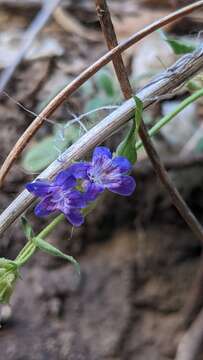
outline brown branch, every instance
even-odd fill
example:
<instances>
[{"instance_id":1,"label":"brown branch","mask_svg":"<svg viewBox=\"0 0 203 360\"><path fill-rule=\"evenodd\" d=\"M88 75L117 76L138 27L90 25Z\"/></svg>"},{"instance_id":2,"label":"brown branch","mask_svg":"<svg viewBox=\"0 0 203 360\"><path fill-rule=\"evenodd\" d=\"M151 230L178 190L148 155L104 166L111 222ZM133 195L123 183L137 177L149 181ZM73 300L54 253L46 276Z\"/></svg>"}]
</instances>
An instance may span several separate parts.
<instances>
[{"instance_id":1,"label":"brown branch","mask_svg":"<svg viewBox=\"0 0 203 360\"><path fill-rule=\"evenodd\" d=\"M161 181L171 198L172 202L195 235L203 242L203 228L191 211L174 185L167 173L160 158L154 147L142 120L140 127L139 134L149 158L158 177ZM188 333L184 337L178 348L177 360L195 360L199 352L203 339L203 311ZM97 12L99 17L102 29L108 48L110 49L117 45L117 39L106 0L95 0ZM115 71L125 98L129 99L133 93L131 87L121 55L120 53L113 61ZM201 261L196 283L188 310L188 317L192 315L202 307L202 303L201 303L203 287L202 283L203 277L203 261Z\"/></svg>"},{"instance_id":2,"label":"brown branch","mask_svg":"<svg viewBox=\"0 0 203 360\"><path fill-rule=\"evenodd\" d=\"M161 160L158 155L152 144L149 136L146 137L144 143L143 138L147 133L144 125L143 127L142 125L140 137L142 136L142 140L148 155L158 176L171 198L173 204L177 209L185 221L193 232L202 243L203 241L203 229L201 225L193 214L176 188L167 173L163 165Z\"/></svg>"},{"instance_id":3,"label":"brown branch","mask_svg":"<svg viewBox=\"0 0 203 360\"><path fill-rule=\"evenodd\" d=\"M201 154L191 154L193 155L189 155L182 157L164 158L162 161L167 171L168 170L172 170L179 171L195 167L202 167L203 165L203 155ZM141 159L139 162L139 167L136 168L136 174L139 175L146 175L148 176L153 170L153 168L151 164L148 160L149 159Z\"/></svg>"},{"instance_id":4,"label":"brown branch","mask_svg":"<svg viewBox=\"0 0 203 360\"><path fill-rule=\"evenodd\" d=\"M140 125L139 134L142 141L145 149L151 162L158 177L161 181L170 196L173 203L185 221L196 236L203 242L203 229L201 225L190 210L168 175L156 150L154 147L145 127L143 120ZM99 17L102 29L108 48L111 49L117 45L117 40L115 32L106 0L95 0L97 12ZM115 71L125 98L126 100L130 98L133 92L128 78L122 58L121 53L115 59L114 57L113 62L115 69Z\"/></svg>"},{"instance_id":5,"label":"brown branch","mask_svg":"<svg viewBox=\"0 0 203 360\"><path fill-rule=\"evenodd\" d=\"M0 95L6 87L10 81L16 69L19 65L22 60L30 47L32 43L35 38L45 25L61 0L54 0L50 2L45 2L42 8L32 22L30 26L26 31L23 36L22 43L22 45L17 55L12 64L3 71L0 77Z\"/></svg>"},{"instance_id":6,"label":"brown branch","mask_svg":"<svg viewBox=\"0 0 203 360\"><path fill-rule=\"evenodd\" d=\"M84 71L74 80L68 85L59 93L56 96L43 110L35 119L32 123L26 130L17 142L7 157L1 168L0 173L0 187L3 183L4 179L12 165L19 156L27 144L41 126L45 120L45 119L50 117L57 108L75 91L87 80L93 75L101 68L108 63L114 58L131 46L156 30L183 17L184 16L189 14L195 10L203 6L203 0L202 0L195 3L185 7L153 23L146 27L142 30L136 33L116 47L107 53L98 60L92 65Z\"/></svg>"},{"instance_id":7,"label":"brown branch","mask_svg":"<svg viewBox=\"0 0 203 360\"><path fill-rule=\"evenodd\" d=\"M82 158L93 148L102 142L117 131L128 121L134 116L135 108L135 103L134 99L127 100L117 109L111 113L86 133L75 143L61 154L62 162L57 159L44 170L39 176L40 178L47 179L51 179L58 174L59 171L68 167L74 161ZM142 101L145 109L154 103L165 94L173 91L187 80L199 72L203 67L203 46L201 46L191 54L186 55L182 57L174 64L156 77L151 80L151 82L136 94ZM7 208L0 216L0 236L36 199L25 189Z\"/></svg>"},{"instance_id":8,"label":"brown branch","mask_svg":"<svg viewBox=\"0 0 203 360\"><path fill-rule=\"evenodd\" d=\"M110 50L116 47L118 44L113 24L111 20L110 12L109 11L108 6L105 0L95 0L96 8L98 16L101 26L102 30L108 49ZM126 71L125 66L123 62L122 55L119 53L117 56L112 59L114 67L115 72L125 99L127 100L131 98L133 94L133 91L130 84Z\"/></svg>"}]
</instances>

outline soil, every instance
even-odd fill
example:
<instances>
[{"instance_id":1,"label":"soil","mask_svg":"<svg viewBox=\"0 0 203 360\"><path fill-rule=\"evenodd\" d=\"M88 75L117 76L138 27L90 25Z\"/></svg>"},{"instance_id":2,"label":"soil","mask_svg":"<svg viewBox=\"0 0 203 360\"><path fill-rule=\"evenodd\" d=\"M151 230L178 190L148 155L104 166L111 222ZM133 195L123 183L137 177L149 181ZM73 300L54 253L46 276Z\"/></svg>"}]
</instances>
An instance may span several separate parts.
<instances>
[{"instance_id":1,"label":"soil","mask_svg":"<svg viewBox=\"0 0 203 360\"><path fill-rule=\"evenodd\" d=\"M117 229L109 240L100 242L95 237L95 241L79 258L82 272L80 280L73 268L61 263L56 266L44 262L46 255L39 255L41 262L26 267L22 274L23 279L17 286L12 302L12 314L9 320L1 328L1 359L16 360L67 359L80 360L118 359L122 360L140 359L165 360L174 358L177 345L183 332L182 321L182 312L192 286L199 260L199 248L190 233L183 229L177 229L176 225L162 225L158 227L147 227L141 230Z\"/></svg>"},{"instance_id":2,"label":"soil","mask_svg":"<svg viewBox=\"0 0 203 360\"><path fill-rule=\"evenodd\" d=\"M111 194L105 197L97 208L87 218L85 225L71 234L71 227L65 222L48 238L52 243L64 251L76 257L81 267L81 277L79 278L72 266L61 260L39 253L22 270L22 280L18 282L10 307L1 305L0 360L147 360L165 360L174 359L177 347L185 330L184 321L185 307L189 300L200 259L201 247L173 207L155 176L145 174L136 176L136 167L134 173L137 183L137 189L133 196L125 199ZM28 109L35 109L42 96L39 100L39 92L55 70L61 67L53 60L40 60L27 64L23 63L16 73L15 78L8 91L14 99L22 102ZM0 160L3 161L13 145L32 120L28 114L22 111L16 103L4 96L0 106L1 129L0 134ZM19 159L11 170L1 195L1 211L5 208L33 176L24 173ZM19 223L15 223L6 233L0 243L0 256L14 258L25 242ZM201 199L202 189L201 183L186 194L186 200L200 220L203 220ZM82 43L78 57L82 57L90 63L98 53ZM71 50L67 61L71 63L76 59L75 39L69 36ZM43 221L36 220L30 210L29 217L37 232L43 225ZM42 137L50 131L50 127L46 124L37 135ZM79 107L77 94L67 104ZM55 116L63 120L64 114L63 108ZM104 47L100 44L99 54Z\"/></svg>"},{"instance_id":3,"label":"soil","mask_svg":"<svg viewBox=\"0 0 203 360\"><path fill-rule=\"evenodd\" d=\"M50 237L50 241L65 251L70 253L78 259L81 267L80 279L73 268L62 261L39 252L22 271L22 281L18 282L11 304L11 314L3 321L1 331L1 352L0 359L17 360L57 360L98 360L102 359L115 360L142 360L146 359L159 360L174 359L177 346L185 330L183 323L185 305L188 301L188 294L192 291L194 279L198 268L201 247L184 224L175 210L171 207L154 176L137 178L138 187L135 196L125 200L113 195L108 196L94 212L94 216L89 215L85 226L74 233L72 239L68 240L71 229L65 223ZM17 223L5 236L1 243L2 255L13 257L25 241ZM2 314L7 314L8 308L2 307ZM197 208L190 198L190 205Z\"/></svg>"}]
</instances>

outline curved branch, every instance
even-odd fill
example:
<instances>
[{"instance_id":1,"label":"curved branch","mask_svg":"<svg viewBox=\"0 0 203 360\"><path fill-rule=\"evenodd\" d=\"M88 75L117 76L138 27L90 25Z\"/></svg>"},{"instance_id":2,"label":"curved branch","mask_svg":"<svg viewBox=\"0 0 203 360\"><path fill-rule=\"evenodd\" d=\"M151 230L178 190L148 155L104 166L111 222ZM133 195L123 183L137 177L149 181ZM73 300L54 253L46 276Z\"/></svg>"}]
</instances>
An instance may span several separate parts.
<instances>
[{"instance_id":1,"label":"curved branch","mask_svg":"<svg viewBox=\"0 0 203 360\"><path fill-rule=\"evenodd\" d=\"M27 144L41 126L45 120L45 119L50 117L57 108L75 91L87 80L97 72L101 68L112 60L114 56L124 51L137 42L153 32L158 29L181 18L186 15L203 6L203 0L202 0L195 3L185 7L157 21L146 27L142 30L134 34L129 38L103 56L92 65L84 71L74 80L61 91L44 109L35 119L16 143L3 164L0 171L0 186L2 185L5 178L9 170L14 162L19 156Z\"/></svg>"},{"instance_id":2,"label":"curved branch","mask_svg":"<svg viewBox=\"0 0 203 360\"><path fill-rule=\"evenodd\" d=\"M62 154L63 161L56 160L45 170L41 173L39 177L44 178L53 178L61 169L65 168L71 164L73 160L77 160L81 158L94 147L99 144L121 127L124 124L134 116L134 112L135 104L134 99L130 99L96 125L84 135L75 143ZM179 86L203 68L203 45L192 54L186 55L181 58L172 66L150 82L145 88L140 91L137 95L143 102L145 108L157 101L157 97L162 96L170 92ZM35 198L25 189L10 205L0 216L0 235L34 202Z\"/></svg>"},{"instance_id":3,"label":"curved branch","mask_svg":"<svg viewBox=\"0 0 203 360\"><path fill-rule=\"evenodd\" d=\"M182 217L199 240L203 243L203 229L201 225L196 218L187 205L177 189L171 180L151 140L144 123L142 118L138 132L141 139L146 152L153 166L154 170L168 194L170 197L173 204L179 212ZM108 5L106 0L95 0L98 17L99 17L102 29L107 45L110 49L117 45L117 39L116 35L109 10ZM119 54L113 61L114 68L122 91L125 98L128 99L132 96L133 92L130 82L128 78L124 63L121 55Z\"/></svg>"}]
</instances>

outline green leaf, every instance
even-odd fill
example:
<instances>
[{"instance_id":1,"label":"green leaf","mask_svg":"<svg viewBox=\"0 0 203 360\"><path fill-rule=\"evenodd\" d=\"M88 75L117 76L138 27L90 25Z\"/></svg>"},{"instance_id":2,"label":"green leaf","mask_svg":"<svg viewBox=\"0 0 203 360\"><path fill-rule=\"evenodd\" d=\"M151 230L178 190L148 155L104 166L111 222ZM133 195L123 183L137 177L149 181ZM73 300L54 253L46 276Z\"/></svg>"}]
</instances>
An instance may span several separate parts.
<instances>
[{"instance_id":1,"label":"green leaf","mask_svg":"<svg viewBox=\"0 0 203 360\"><path fill-rule=\"evenodd\" d=\"M203 138L200 138L196 146L196 150L199 152L203 152Z\"/></svg>"},{"instance_id":2,"label":"green leaf","mask_svg":"<svg viewBox=\"0 0 203 360\"><path fill-rule=\"evenodd\" d=\"M98 72L96 79L96 82L98 86L98 88L103 89L107 96L112 97L113 97L115 93L115 89L112 77L112 75L109 71L105 70L100 70L102 71Z\"/></svg>"},{"instance_id":3,"label":"green leaf","mask_svg":"<svg viewBox=\"0 0 203 360\"><path fill-rule=\"evenodd\" d=\"M98 95L98 97L91 99L86 103L84 111L87 112L100 108L104 106L109 105L112 103L111 99L103 95ZM95 114L94 114L90 117L95 116Z\"/></svg>"},{"instance_id":4,"label":"green leaf","mask_svg":"<svg viewBox=\"0 0 203 360\"><path fill-rule=\"evenodd\" d=\"M192 78L194 79L188 81L186 85L187 85L187 87L190 92L194 92L198 90L202 89L203 85L203 74L201 73L199 74Z\"/></svg>"},{"instance_id":5,"label":"green leaf","mask_svg":"<svg viewBox=\"0 0 203 360\"><path fill-rule=\"evenodd\" d=\"M30 240L34 237L34 232L31 225L28 221L26 217L24 216L22 216L21 219L21 223L23 231L27 239Z\"/></svg>"},{"instance_id":6,"label":"green leaf","mask_svg":"<svg viewBox=\"0 0 203 360\"><path fill-rule=\"evenodd\" d=\"M50 163L56 159L58 155L58 151L57 150L54 146L54 138L53 136L49 136L38 142L34 145L26 152L24 158L23 156L22 164L26 171L33 172L37 172L42 170L47 167Z\"/></svg>"},{"instance_id":7,"label":"green leaf","mask_svg":"<svg viewBox=\"0 0 203 360\"><path fill-rule=\"evenodd\" d=\"M65 254L61 251L49 243L42 239L38 237L35 237L33 240L38 249L39 249L54 256L62 258L72 263L75 267L79 275L80 275L80 267L78 262L71 256Z\"/></svg>"},{"instance_id":8,"label":"green leaf","mask_svg":"<svg viewBox=\"0 0 203 360\"><path fill-rule=\"evenodd\" d=\"M196 44L195 46L192 42L180 40L170 36L167 36L164 31L160 30L159 33L160 33L162 38L167 42L173 51L176 55L181 55L193 52L196 48Z\"/></svg>"},{"instance_id":9,"label":"green leaf","mask_svg":"<svg viewBox=\"0 0 203 360\"><path fill-rule=\"evenodd\" d=\"M133 121L132 127L131 128L124 140L121 142L117 148L116 153L117 156L122 156L126 157L133 165L137 160L136 141L140 124L142 119L143 105L142 101L137 97L135 96L134 98L136 103L135 114Z\"/></svg>"},{"instance_id":10,"label":"green leaf","mask_svg":"<svg viewBox=\"0 0 203 360\"><path fill-rule=\"evenodd\" d=\"M15 285L16 282L19 276L18 268L17 264L13 261L3 258L0 258L0 303L8 303L13 292Z\"/></svg>"},{"instance_id":11,"label":"green leaf","mask_svg":"<svg viewBox=\"0 0 203 360\"><path fill-rule=\"evenodd\" d=\"M92 79L89 80L82 85L80 89L81 89L85 96L92 96L90 95L94 94L95 91Z\"/></svg>"},{"instance_id":12,"label":"green leaf","mask_svg":"<svg viewBox=\"0 0 203 360\"><path fill-rule=\"evenodd\" d=\"M143 104L141 100L136 96L134 96L135 103L136 103L135 116L136 130L138 134L138 132L139 128L141 123L143 110ZM136 135L137 137L137 133Z\"/></svg>"},{"instance_id":13,"label":"green leaf","mask_svg":"<svg viewBox=\"0 0 203 360\"><path fill-rule=\"evenodd\" d=\"M169 44L173 51L176 55L181 55L193 52L196 48L197 47L193 45L188 43L171 38L167 38L166 40L168 44Z\"/></svg>"},{"instance_id":14,"label":"green leaf","mask_svg":"<svg viewBox=\"0 0 203 360\"><path fill-rule=\"evenodd\" d=\"M48 136L34 145L26 152L24 158L23 156L22 164L26 171L33 172L37 172L42 170L45 168L59 156L60 152L62 152L69 146L77 140L79 136L79 128L72 125L68 126L63 130L63 124L60 128L56 126L54 130L54 135Z\"/></svg>"}]
</instances>

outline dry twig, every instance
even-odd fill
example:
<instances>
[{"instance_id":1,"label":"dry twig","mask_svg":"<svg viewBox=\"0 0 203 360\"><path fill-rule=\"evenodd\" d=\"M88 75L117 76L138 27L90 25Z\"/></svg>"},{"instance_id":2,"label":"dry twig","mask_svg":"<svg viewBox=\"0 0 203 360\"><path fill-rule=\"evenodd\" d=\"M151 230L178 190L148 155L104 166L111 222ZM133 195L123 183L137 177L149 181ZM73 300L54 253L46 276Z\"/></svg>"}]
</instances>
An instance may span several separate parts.
<instances>
[{"instance_id":1,"label":"dry twig","mask_svg":"<svg viewBox=\"0 0 203 360\"><path fill-rule=\"evenodd\" d=\"M58 25L62 27L66 32L70 33L74 33L82 38L87 39L87 40L96 42L100 41L100 37L96 31L92 31L88 29L84 26L69 13L65 11L62 7L58 7L55 11L53 15L54 18Z\"/></svg>"},{"instance_id":2,"label":"dry twig","mask_svg":"<svg viewBox=\"0 0 203 360\"><path fill-rule=\"evenodd\" d=\"M151 140L148 134L145 126L143 121L141 121L139 132L140 137L143 143L144 147L156 173L158 177L161 181L168 193L171 198L173 204L177 209L182 217L191 229L196 236L203 242L203 230L201 225L191 211L169 177L156 150L153 145ZM98 17L99 17L102 29L108 48L111 49L117 45L117 40L111 17L106 0L95 0ZM124 95L125 99L129 99L132 95L133 91L130 84L122 58L122 54L118 54L118 56L112 60L113 62L116 74L120 84L120 86Z\"/></svg>"},{"instance_id":3,"label":"dry twig","mask_svg":"<svg viewBox=\"0 0 203 360\"><path fill-rule=\"evenodd\" d=\"M40 175L41 178L53 178L61 169L65 168L71 164L73 160L77 160L83 157L87 152L110 136L130 119L134 116L135 106L134 99L130 99L101 121L84 135L61 155L63 162L56 160L44 171ZM203 46L191 54L186 55L181 58L172 66L157 77L153 79L145 88L140 91L137 95L143 102L145 108L157 101L157 97L170 92L203 68ZM35 197L26 190L20 194L0 216L0 235L34 202Z\"/></svg>"},{"instance_id":4,"label":"dry twig","mask_svg":"<svg viewBox=\"0 0 203 360\"><path fill-rule=\"evenodd\" d=\"M44 2L44 5L41 10L33 21L30 26L24 34L22 41L22 45L13 63L9 67L4 70L0 77L0 95L6 87L11 79L16 69L19 65L20 64L31 45L33 41L37 35L45 25L49 19L51 15L61 0L53 0L50 2Z\"/></svg>"},{"instance_id":5,"label":"dry twig","mask_svg":"<svg viewBox=\"0 0 203 360\"><path fill-rule=\"evenodd\" d=\"M116 56L124 51L135 43L142 39L156 30L172 22L176 21L186 15L203 6L203 0L202 0L181 9L153 23L146 27L142 30L136 33L116 47L107 53L92 65L84 71L74 80L61 91L44 109L35 119L20 138L14 146L10 153L3 164L0 173L0 187L3 183L4 179L15 160L16 160L27 144L41 126L46 118L49 118L56 109L75 91L87 80L93 75L101 68L112 60Z\"/></svg>"}]
</instances>

